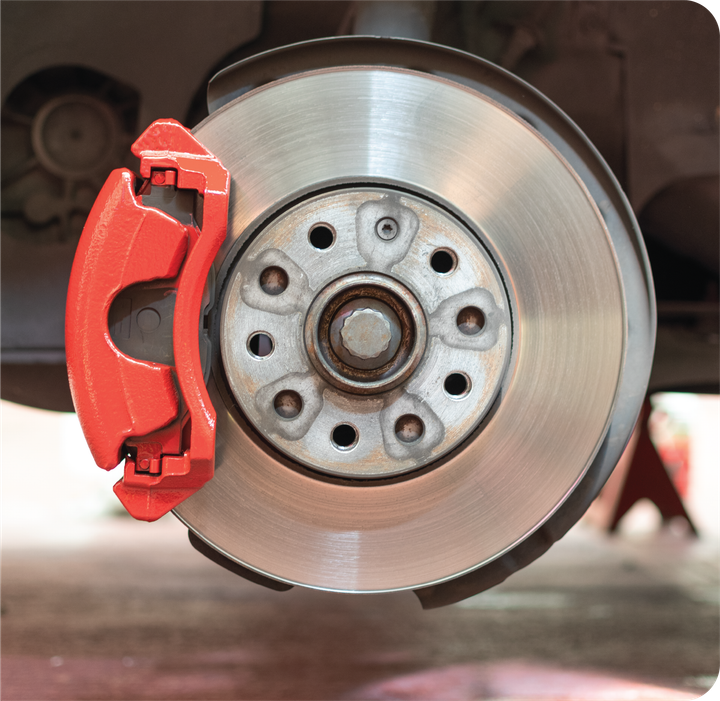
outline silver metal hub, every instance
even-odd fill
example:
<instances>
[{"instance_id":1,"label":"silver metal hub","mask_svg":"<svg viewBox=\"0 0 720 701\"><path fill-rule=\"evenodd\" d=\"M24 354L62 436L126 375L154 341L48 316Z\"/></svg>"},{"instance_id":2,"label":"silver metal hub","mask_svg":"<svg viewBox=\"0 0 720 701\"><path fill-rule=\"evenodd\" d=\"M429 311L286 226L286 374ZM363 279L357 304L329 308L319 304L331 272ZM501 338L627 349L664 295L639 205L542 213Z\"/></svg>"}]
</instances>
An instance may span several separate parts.
<instances>
[{"instance_id":1,"label":"silver metal hub","mask_svg":"<svg viewBox=\"0 0 720 701\"><path fill-rule=\"evenodd\" d=\"M221 353L229 385L246 417L269 441L299 463L332 474L357 477L395 476L427 465L453 449L476 428L495 397L507 364L510 345L509 306L499 274L477 237L447 213L423 199L382 188L356 188L308 198L259 231L229 275L221 322Z\"/></svg>"}]
</instances>

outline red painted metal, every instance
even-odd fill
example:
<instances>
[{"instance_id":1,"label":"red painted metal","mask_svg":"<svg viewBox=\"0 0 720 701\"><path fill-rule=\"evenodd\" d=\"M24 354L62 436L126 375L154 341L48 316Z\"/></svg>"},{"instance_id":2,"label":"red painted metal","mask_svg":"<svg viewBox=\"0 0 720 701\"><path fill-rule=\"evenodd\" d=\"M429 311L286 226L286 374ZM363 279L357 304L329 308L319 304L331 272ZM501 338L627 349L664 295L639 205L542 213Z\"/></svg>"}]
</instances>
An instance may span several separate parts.
<instances>
[{"instance_id":1,"label":"red painted metal","mask_svg":"<svg viewBox=\"0 0 720 701\"><path fill-rule=\"evenodd\" d=\"M213 476L216 415L204 384L198 336L203 291L209 270L226 234L230 176L221 163L175 120L160 120L152 124L131 147L140 160L140 174L155 185L175 185L180 188L197 190L203 197L203 227L186 226L159 210L143 206L136 192L136 176L124 168L113 172L98 196L82 233L70 278L66 320L66 354L73 401L93 456L100 467L111 470L125 457L124 477L115 486L115 492L132 516L142 520L155 521L203 486ZM110 338L107 315L114 298L123 288L140 282L173 278L177 293L172 332L175 368L129 357L117 349Z\"/></svg>"}]
</instances>

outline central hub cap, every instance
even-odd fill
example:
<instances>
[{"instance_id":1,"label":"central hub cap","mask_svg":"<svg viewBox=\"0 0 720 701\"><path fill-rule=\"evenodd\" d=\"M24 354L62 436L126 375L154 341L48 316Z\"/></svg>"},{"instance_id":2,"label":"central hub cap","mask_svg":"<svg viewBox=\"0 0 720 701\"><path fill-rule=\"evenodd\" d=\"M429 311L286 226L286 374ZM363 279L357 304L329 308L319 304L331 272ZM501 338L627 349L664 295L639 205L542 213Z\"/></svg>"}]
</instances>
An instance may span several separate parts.
<instances>
[{"instance_id":1,"label":"central hub cap","mask_svg":"<svg viewBox=\"0 0 720 701\"><path fill-rule=\"evenodd\" d=\"M339 309L330 325L330 343L337 356L350 366L361 369L372 369L380 367L392 359L398 350L402 336L402 328L397 315L390 306L377 299L361 298L347 303Z\"/></svg>"},{"instance_id":2,"label":"central hub cap","mask_svg":"<svg viewBox=\"0 0 720 701\"><path fill-rule=\"evenodd\" d=\"M357 273L337 279L323 290L313 302L306 321L306 346L313 364L326 379L337 387L349 392L367 394L388 390L405 380L417 365L425 346L427 332L424 314L414 295L403 285L389 276L372 273Z\"/></svg>"}]
</instances>

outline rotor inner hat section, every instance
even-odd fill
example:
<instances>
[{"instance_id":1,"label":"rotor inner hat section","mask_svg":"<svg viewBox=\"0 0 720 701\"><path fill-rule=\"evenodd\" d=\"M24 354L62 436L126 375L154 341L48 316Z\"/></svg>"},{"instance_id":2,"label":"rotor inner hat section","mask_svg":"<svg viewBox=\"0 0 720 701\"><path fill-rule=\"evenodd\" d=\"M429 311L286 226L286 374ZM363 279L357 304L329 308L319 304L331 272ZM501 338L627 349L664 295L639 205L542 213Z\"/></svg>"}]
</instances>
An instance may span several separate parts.
<instances>
[{"instance_id":1,"label":"rotor inner hat section","mask_svg":"<svg viewBox=\"0 0 720 701\"><path fill-rule=\"evenodd\" d=\"M222 363L234 398L249 421L269 442L299 464L338 476L364 478L396 476L426 466L455 448L476 428L495 398L507 365L511 343L510 307L500 275L477 236L449 214L423 198L386 188L358 187L306 198L257 232L229 272L222 313L220 334ZM484 328L471 337L457 321L467 309L483 310ZM259 337L273 339L272 353L248 352L249 340ZM450 375L468 378L464 387L453 394L446 389ZM437 271L437 251L443 251L453 263ZM416 426L414 432L397 428L401 425ZM352 426L352 440L342 438L348 430Z\"/></svg>"}]
</instances>

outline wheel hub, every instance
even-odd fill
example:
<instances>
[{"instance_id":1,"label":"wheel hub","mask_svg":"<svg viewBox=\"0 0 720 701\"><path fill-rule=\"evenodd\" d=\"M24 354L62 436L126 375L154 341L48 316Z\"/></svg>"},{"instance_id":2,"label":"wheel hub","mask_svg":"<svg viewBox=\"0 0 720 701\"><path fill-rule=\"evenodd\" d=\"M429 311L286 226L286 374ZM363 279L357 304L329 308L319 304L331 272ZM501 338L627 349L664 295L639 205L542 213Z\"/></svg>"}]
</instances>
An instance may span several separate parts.
<instances>
[{"instance_id":1,"label":"wheel hub","mask_svg":"<svg viewBox=\"0 0 720 701\"><path fill-rule=\"evenodd\" d=\"M337 476L384 477L406 473L433 462L465 439L481 420L495 396L506 364L510 340L509 307L498 272L477 238L454 218L421 198L382 188L357 188L309 198L258 232L229 274L221 325L222 359L233 394L252 423L269 441L299 463ZM338 427L351 427L353 434L347 445L338 440ZM474 309L478 317L474 333L468 334L466 318Z\"/></svg>"},{"instance_id":2,"label":"wheel hub","mask_svg":"<svg viewBox=\"0 0 720 701\"><path fill-rule=\"evenodd\" d=\"M419 362L425 349L427 333L424 313L415 296L401 283L389 277L375 273L354 273L335 280L323 290L313 302L306 318L305 331L305 344L313 364L323 378L340 389L356 394L373 394L391 389L408 378Z\"/></svg>"}]
</instances>

